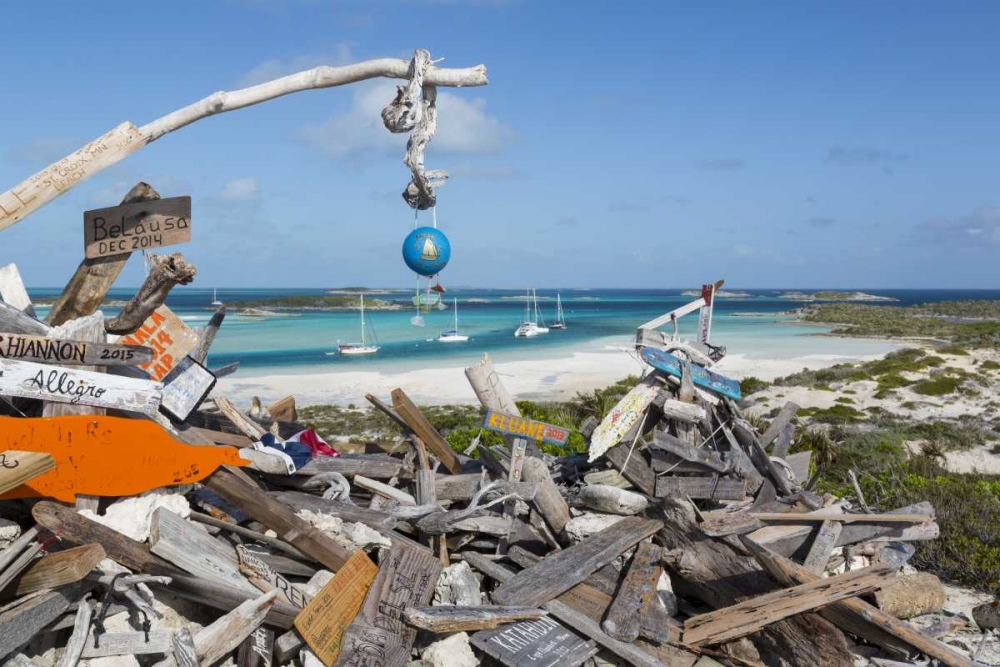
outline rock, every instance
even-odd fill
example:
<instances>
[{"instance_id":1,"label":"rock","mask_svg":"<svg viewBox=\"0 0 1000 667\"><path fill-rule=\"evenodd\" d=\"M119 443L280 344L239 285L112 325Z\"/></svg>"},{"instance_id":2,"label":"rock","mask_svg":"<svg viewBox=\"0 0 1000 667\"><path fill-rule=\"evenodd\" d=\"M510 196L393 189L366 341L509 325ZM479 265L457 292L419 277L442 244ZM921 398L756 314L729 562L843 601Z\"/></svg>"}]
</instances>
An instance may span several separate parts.
<instances>
[{"instance_id":1,"label":"rock","mask_svg":"<svg viewBox=\"0 0 1000 667\"><path fill-rule=\"evenodd\" d=\"M480 664L472 651L467 633L461 632L452 635L428 646L423 652L421 657L425 667L476 667Z\"/></svg>"},{"instance_id":2,"label":"rock","mask_svg":"<svg viewBox=\"0 0 1000 667\"><path fill-rule=\"evenodd\" d=\"M140 542L146 542L149 538L152 513L159 507L163 507L183 518L190 516L190 506L184 496L161 489L157 489L138 496L125 498L110 505L102 517L89 510L80 510L80 514Z\"/></svg>"},{"instance_id":3,"label":"rock","mask_svg":"<svg viewBox=\"0 0 1000 667\"><path fill-rule=\"evenodd\" d=\"M672 617L676 616L678 612L678 603L677 598L672 589L672 583L670 578L666 571L662 571L656 587L658 599L665 609L668 615Z\"/></svg>"},{"instance_id":4,"label":"rock","mask_svg":"<svg viewBox=\"0 0 1000 667\"><path fill-rule=\"evenodd\" d=\"M299 657L302 667L324 667L324 663L310 650L305 648L299 652Z\"/></svg>"},{"instance_id":5,"label":"rock","mask_svg":"<svg viewBox=\"0 0 1000 667\"><path fill-rule=\"evenodd\" d=\"M358 550L375 546L388 549L392 546L389 538L363 524L347 522L338 517L304 509L297 512L297 516L325 533L352 553Z\"/></svg>"},{"instance_id":6,"label":"rock","mask_svg":"<svg viewBox=\"0 0 1000 667\"><path fill-rule=\"evenodd\" d=\"M444 569L439 576L432 603L436 605L479 606L483 604L480 581L467 562L461 561Z\"/></svg>"},{"instance_id":7,"label":"rock","mask_svg":"<svg viewBox=\"0 0 1000 667\"><path fill-rule=\"evenodd\" d=\"M21 534L20 526L15 522L0 517L0 551L4 550L12 544Z\"/></svg>"},{"instance_id":8,"label":"rock","mask_svg":"<svg viewBox=\"0 0 1000 667\"><path fill-rule=\"evenodd\" d=\"M946 598L945 591L940 581L935 575L928 573L919 573L899 577L891 584L875 593L876 602L881 610L897 618L905 619L937 612L943 608Z\"/></svg>"},{"instance_id":9,"label":"rock","mask_svg":"<svg viewBox=\"0 0 1000 667\"><path fill-rule=\"evenodd\" d=\"M565 526L564 531L570 542L574 544L579 542L613 525L626 518L620 515L611 515L603 514L585 513L580 516L572 518Z\"/></svg>"},{"instance_id":10,"label":"rock","mask_svg":"<svg viewBox=\"0 0 1000 667\"><path fill-rule=\"evenodd\" d=\"M582 488L579 494L580 500L588 507L597 511L620 515L633 515L644 511L648 505L647 499L643 495L608 485L593 484Z\"/></svg>"},{"instance_id":11,"label":"rock","mask_svg":"<svg viewBox=\"0 0 1000 667\"><path fill-rule=\"evenodd\" d=\"M976 606L972 610L972 616L974 621L981 630L996 629L1000 629L1000 599Z\"/></svg>"},{"instance_id":12,"label":"rock","mask_svg":"<svg viewBox=\"0 0 1000 667\"><path fill-rule=\"evenodd\" d=\"M300 591L306 599L310 600L318 594L320 590L328 584L333 579L334 574L327 570L319 570L305 583L292 583L292 586Z\"/></svg>"}]
</instances>

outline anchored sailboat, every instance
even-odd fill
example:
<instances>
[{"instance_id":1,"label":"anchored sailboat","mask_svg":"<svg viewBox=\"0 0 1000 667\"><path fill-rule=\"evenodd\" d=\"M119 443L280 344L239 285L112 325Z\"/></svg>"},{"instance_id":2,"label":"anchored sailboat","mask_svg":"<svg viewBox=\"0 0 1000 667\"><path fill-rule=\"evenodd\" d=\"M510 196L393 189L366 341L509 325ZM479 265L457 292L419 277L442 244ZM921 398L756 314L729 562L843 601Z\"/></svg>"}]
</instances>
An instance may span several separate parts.
<instances>
[{"instance_id":1,"label":"anchored sailboat","mask_svg":"<svg viewBox=\"0 0 1000 667\"><path fill-rule=\"evenodd\" d=\"M364 355L377 353L380 348L377 344L374 329L371 329L371 339L376 344L370 344L366 338L366 324L364 316L364 297L362 294L360 298L361 326L361 340L360 344L347 344L338 342L338 352L342 355Z\"/></svg>"},{"instance_id":2,"label":"anchored sailboat","mask_svg":"<svg viewBox=\"0 0 1000 667\"><path fill-rule=\"evenodd\" d=\"M459 334L457 310L457 297L454 300L454 328L455 329L443 332L438 336L437 341L442 342L464 342L468 340L468 336Z\"/></svg>"},{"instance_id":3,"label":"anchored sailboat","mask_svg":"<svg viewBox=\"0 0 1000 667\"><path fill-rule=\"evenodd\" d=\"M533 288L530 293L526 295L526 308L525 319L515 331L515 337L532 337L548 333L549 331L539 313L536 293ZM533 318L532 315L532 304L533 306Z\"/></svg>"},{"instance_id":4,"label":"anchored sailboat","mask_svg":"<svg viewBox=\"0 0 1000 667\"><path fill-rule=\"evenodd\" d=\"M224 304L218 299L217 293L217 289L213 287L213 300L211 303L212 306L220 306Z\"/></svg>"},{"instance_id":5,"label":"anchored sailboat","mask_svg":"<svg viewBox=\"0 0 1000 667\"><path fill-rule=\"evenodd\" d=\"M557 308L556 321L549 327L552 329L566 329L567 327L561 302L561 295L557 292Z\"/></svg>"}]
</instances>

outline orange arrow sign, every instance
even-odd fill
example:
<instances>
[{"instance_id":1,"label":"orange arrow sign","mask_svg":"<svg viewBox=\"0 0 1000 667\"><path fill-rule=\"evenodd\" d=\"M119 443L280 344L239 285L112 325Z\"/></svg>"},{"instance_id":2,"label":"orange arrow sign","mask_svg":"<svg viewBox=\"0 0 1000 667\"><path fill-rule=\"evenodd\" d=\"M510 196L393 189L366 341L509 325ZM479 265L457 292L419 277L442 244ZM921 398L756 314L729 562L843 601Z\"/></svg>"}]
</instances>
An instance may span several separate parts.
<instances>
[{"instance_id":1,"label":"orange arrow sign","mask_svg":"<svg viewBox=\"0 0 1000 667\"><path fill-rule=\"evenodd\" d=\"M100 496L129 496L164 486L196 482L210 475L221 465L245 466L249 461L242 459L237 448L210 445L196 446L181 443L153 421L102 416L76 415L44 418L22 418L0 417L0 451L11 450L44 452L52 455L56 468L2 495L0 499L47 497L73 503L77 494Z\"/></svg>"}]
</instances>

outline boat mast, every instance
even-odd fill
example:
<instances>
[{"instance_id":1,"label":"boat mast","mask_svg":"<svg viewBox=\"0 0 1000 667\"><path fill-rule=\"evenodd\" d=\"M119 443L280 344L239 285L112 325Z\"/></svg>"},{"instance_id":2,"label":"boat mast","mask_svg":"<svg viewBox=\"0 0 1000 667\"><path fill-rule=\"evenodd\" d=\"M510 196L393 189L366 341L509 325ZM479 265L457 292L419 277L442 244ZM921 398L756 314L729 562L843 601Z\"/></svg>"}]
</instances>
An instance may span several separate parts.
<instances>
[{"instance_id":1,"label":"boat mast","mask_svg":"<svg viewBox=\"0 0 1000 667\"><path fill-rule=\"evenodd\" d=\"M365 331L364 308L364 298L363 293L360 297L361 311L361 345L365 347Z\"/></svg>"},{"instance_id":2,"label":"boat mast","mask_svg":"<svg viewBox=\"0 0 1000 667\"><path fill-rule=\"evenodd\" d=\"M454 326L456 335L458 334L458 330L457 307L457 296L454 300Z\"/></svg>"}]
</instances>

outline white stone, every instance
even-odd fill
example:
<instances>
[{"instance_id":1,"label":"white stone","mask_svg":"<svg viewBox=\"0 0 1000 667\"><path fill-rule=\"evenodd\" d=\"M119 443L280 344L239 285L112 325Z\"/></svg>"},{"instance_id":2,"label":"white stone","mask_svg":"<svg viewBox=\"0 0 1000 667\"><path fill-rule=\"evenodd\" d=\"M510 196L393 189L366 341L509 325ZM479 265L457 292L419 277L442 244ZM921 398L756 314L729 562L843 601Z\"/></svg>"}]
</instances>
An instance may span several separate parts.
<instances>
[{"instance_id":1,"label":"white stone","mask_svg":"<svg viewBox=\"0 0 1000 667\"><path fill-rule=\"evenodd\" d=\"M477 667L480 663L472 651L467 633L461 632L452 635L428 646L423 652L421 657L425 667Z\"/></svg>"},{"instance_id":2,"label":"white stone","mask_svg":"<svg viewBox=\"0 0 1000 667\"><path fill-rule=\"evenodd\" d=\"M303 509L296 513L299 517L326 534L352 553L358 550L375 546L383 548L391 548L391 542L388 537L361 523L344 522L341 518L321 513Z\"/></svg>"},{"instance_id":3,"label":"white stone","mask_svg":"<svg viewBox=\"0 0 1000 667\"><path fill-rule=\"evenodd\" d=\"M21 530L19 524L0 517L0 551L9 547L21 534Z\"/></svg>"},{"instance_id":4,"label":"white stone","mask_svg":"<svg viewBox=\"0 0 1000 667\"><path fill-rule=\"evenodd\" d=\"M292 583L293 587L300 591L307 600L314 598L319 592L323 588L333 579L334 574L327 570L319 570L305 583Z\"/></svg>"},{"instance_id":5,"label":"white stone","mask_svg":"<svg viewBox=\"0 0 1000 667\"><path fill-rule=\"evenodd\" d=\"M657 595L660 602L665 608L667 613L672 617L676 616L678 612L678 603L677 598L672 589L672 583L668 574L663 570L657 584Z\"/></svg>"},{"instance_id":6,"label":"white stone","mask_svg":"<svg viewBox=\"0 0 1000 667\"><path fill-rule=\"evenodd\" d=\"M633 515L644 511L648 505L647 499L643 495L608 485L595 484L583 487L579 494L580 500L588 507L597 511L621 515Z\"/></svg>"},{"instance_id":7,"label":"white stone","mask_svg":"<svg viewBox=\"0 0 1000 667\"><path fill-rule=\"evenodd\" d=\"M324 667L324 663L310 650L307 648L303 648L299 654L299 659L302 667Z\"/></svg>"},{"instance_id":8,"label":"white stone","mask_svg":"<svg viewBox=\"0 0 1000 667\"><path fill-rule=\"evenodd\" d=\"M441 573L437 582L432 604L437 605L478 606L483 604L480 581L467 562L460 561L444 569Z\"/></svg>"},{"instance_id":9,"label":"white stone","mask_svg":"<svg viewBox=\"0 0 1000 667\"><path fill-rule=\"evenodd\" d=\"M575 544L625 519L626 517L618 515L587 513L578 517L572 518L566 525L564 530L570 541Z\"/></svg>"},{"instance_id":10,"label":"white stone","mask_svg":"<svg viewBox=\"0 0 1000 667\"><path fill-rule=\"evenodd\" d=\"M159 507L163 507L183 518L190 517L190 507L184 496L164 489L158 489L136 496L122 499L109 506L102 517L90 510L80 510L80 514L140 542L146 542L149 538L152 513Z\"/></svg>"}]
</instances>

